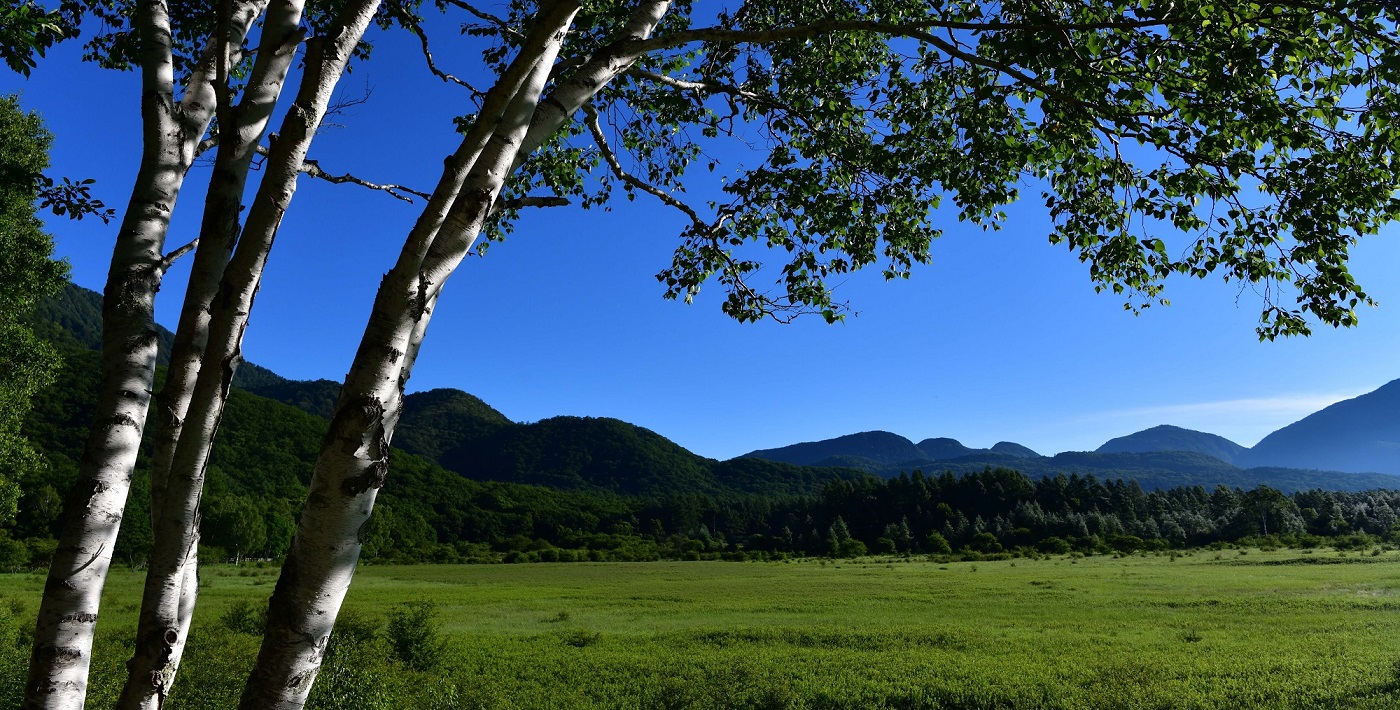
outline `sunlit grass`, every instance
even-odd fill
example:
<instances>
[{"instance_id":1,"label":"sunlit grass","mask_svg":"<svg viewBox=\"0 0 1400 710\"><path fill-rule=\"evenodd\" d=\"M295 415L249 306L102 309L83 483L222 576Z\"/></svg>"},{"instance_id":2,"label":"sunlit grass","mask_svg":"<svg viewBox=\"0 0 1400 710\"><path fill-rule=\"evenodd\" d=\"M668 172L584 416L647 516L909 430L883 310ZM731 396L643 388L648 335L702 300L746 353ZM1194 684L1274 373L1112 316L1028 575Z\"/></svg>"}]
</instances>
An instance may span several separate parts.
<instances>
[{"instance_id":1,"label":"sunlit grass","mask_svg":"<svg viewBox=\"0 0 1400 710\"><path fill-rule=\"evenodd\" d=\"M617 707L914 708L1381 708L1400 707L1400 554L1227 550L1182 556L1026 560L945 564L917 561L746 563L707 562L366 567L359 569L346 606L362 620L380 618L395 604L427 598L437 603L449 650L434 673L411 672L378 648L363 648L354 663L340 663L317 704L391 707L608 708ZM219 618L236 599L266 600L278 570L246 566L205 569L192 649L169 707L223 707L233 702L257 647L257 638L225 629ZM91 707L106 707L119 689L140 595L140 572L115 570L106 592ZM0 575L0 594L24 602L31 616L43 581L38 575ZM20 652L6 675L11 686L23 676Z\"/></svg>"}]
</instances>

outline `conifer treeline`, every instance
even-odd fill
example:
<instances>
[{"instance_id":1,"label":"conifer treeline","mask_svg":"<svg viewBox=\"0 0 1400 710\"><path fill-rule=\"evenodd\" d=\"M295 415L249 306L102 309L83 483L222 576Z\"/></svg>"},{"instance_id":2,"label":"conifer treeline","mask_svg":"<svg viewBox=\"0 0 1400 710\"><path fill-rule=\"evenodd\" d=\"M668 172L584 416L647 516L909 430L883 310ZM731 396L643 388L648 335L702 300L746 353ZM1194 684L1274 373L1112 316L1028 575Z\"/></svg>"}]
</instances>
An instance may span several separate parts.
<instances>
[{"instance_id":1,"label":"conifer treeline","mask_svg":"<svg viewBox=\"0 0 1400 710\"><path fill-rule=\"evenodd\" d=\"M770 559L791 556L854 556L864 554L961 554L966 556L1177 549L1245 541L1265 544L1354 546L1399 533L1400 491L1354 493L1313 490L1287 495L1264 486L1251 490L1196 486L1146 492L1134 482L1073 475L1033 479L1004 467L963 475L913 473L886 480L873 478L829 483L818 496L788 496L684 494L660 497L631 497L466 480L406 456L396 462L400 495L387 492L364 536L368 562L455 562L695 559ZM204 559L279 556L290 542L294 502L278 496L224 491L206 501L203 542L210 547ZM24 515L0 540L0 566L12 568L41 563L52 550L52 530L41 515ZM117 551L128 562L140 565L150 540L140 533L124 535Z\"/></svg>"}]
</instances>

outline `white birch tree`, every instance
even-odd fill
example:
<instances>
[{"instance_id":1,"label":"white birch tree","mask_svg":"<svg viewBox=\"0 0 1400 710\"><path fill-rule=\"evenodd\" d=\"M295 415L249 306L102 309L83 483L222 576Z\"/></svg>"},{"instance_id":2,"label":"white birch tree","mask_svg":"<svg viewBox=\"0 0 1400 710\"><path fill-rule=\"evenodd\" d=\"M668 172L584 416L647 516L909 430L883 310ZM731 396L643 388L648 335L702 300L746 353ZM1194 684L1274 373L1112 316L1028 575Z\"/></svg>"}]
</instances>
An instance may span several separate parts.
<instances>
[{"instance_id":1,"label":"white birch tree","mask_svg":"<svg viewBox=\"0 0 1400 710\"><path fill-rule=\"evenodd\" d=\"M173 681L188 631L197 589L195 574L202 485L219 422L241 355L241 343L263 270L282 219L291 202L306 155L339 80L379 7L379 0L353 0L344 5L324 34L309 41L301 84L295 100L282 123L277 141L267 152L263 175L240 234L238 220L244 179L300 35L301 2L273 4L263 29L263 48L252 76L246 104L220 124L238 128L240 134L221 134L210 196L218 201L206 202L206 224L219 241L209 261L223 265L211 278L198 274L204 288L188 291L181 319L189 318L187 348L175 347L181 377L165 403L169 426L153 474L154 539L145 588L137 644L120 704L124 708L159 708ZM220 174L218 161L233 151L228 169ZM244 113L247 122L236 121L235 113ZM272 66L263 72L262 59Z\"/></svg>"},{"instance_id":2,"label":"white birch tree","mask_svg":"<svg viewBox=\"0 0 1400 710\"><path fill-rule=\"evenodd\" d=\"M106 414L112 405L104 398L76 491L95 494L70 497L66 510L68 522L44 598L26 692L29 707L82 707L97 607L145 419L155 369L151 300L172 260L194 248L196 254L172 356L172 366L159 400L152 487L155 546L135 652L121 702L123 707L157 707L168 692L187 637L196 593L199 485L217 417L238 360L238 344L267 253L300 174L394 190L349 176L330 176L304 157L348 59L362 50L360 42L379 2L323 3L305 15L303 0L258 1L178 8L185 14L173 18L164 2L95 3L85 6L105 28L88 46L89 57L119 68L141 60L147 146L132 201L118 238L104 312L107 357L125 354L122 368L104 364L103 395L116 391L117 414ZM197 154L217 150L206 198L200 239L157 260L180 187ZM282 127L289 140L270 148L260 142L307 30L318 33L296 104ZM240 214L249 167L255 155L263 155L268 166L248 231L240 232ZM201 424L186 465L177 468L178 441L192 407ZM200 370L214 373L216 386L195 399ZM230 284L243 289L216 306L215 295ZM260 34L256 53L244 47L255 22ZM210 348L210 332L223 338ZM219 130L207 133L216 116Z\"/></svg>"},{"instance_id":3,"label":"white birch tree","mask_svg":"<svg viewBox=\"0 0 1400 710\"><path fill-rule=\"evenodd\" d=\"M26 690L26 707L77 708L84 702L92 641L101 595L124 508L152 390L157 343L152 321L154 296L169 265L184 249L166 254L164 248L169 219L198 146L213 117L218 62L214 52L180 53L168 9L162 2L142 2L135 10L132 31L113 39L113 62L138 57L142 78L143 149L136 183L119 230L104 295L102 364L103 376L93 428L80 464L79 477L65 505L66 520L49 573L37 623ZM239 45L263 7L259 0L229 4L225 24L230 45ZM177 93L177 61L194 65L184 69L183 90Z\"/></svg>"}]
</instances>

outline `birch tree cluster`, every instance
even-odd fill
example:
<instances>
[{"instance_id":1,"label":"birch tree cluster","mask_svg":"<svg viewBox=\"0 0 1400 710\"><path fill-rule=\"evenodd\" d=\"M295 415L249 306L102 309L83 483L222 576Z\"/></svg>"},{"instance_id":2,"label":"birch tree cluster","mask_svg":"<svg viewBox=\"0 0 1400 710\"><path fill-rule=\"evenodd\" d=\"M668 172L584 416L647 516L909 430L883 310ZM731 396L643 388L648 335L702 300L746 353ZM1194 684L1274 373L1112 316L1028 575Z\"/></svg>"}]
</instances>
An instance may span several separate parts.
<instances>
[{"instance_id":1,"label":"birch tree cluster","mask_svg":"<svg viewBox=\"0 0 1400 710\"><path fill-rule=\"evenodd\" d=\"M121 525L151 525L152 551L123 707L158 707L175 682L198 592L196 572L202 484L262 274L301 175L328 176L310 150L350 61L368 58L373 32L411 32L421 43L427 70L463 89L459 145L444 158L441 179L414 202L421 212L378 291L321 451L267 615L261 651L241 701L245 708L301 707L317 675L379 490L391 476L389 450L409 377L442 288L470 251L513 231L528 239L530 207L609 207L620 199L656 199L685 217L673 259L657 274L667 297L690 301L708 284L722 290L724 312L742 321L813 314L834 322L848 311L831 285L850 271L869 268L903 279L932 257L934 241L951 220L1000 230L1006 205L1025 196L1043 202L1054 222L1048 237L1077 253L1097 287L1120 295L1129 309L1161 303L1168 276L1218 276L1257 288L1262 296L1260 337L1307 333L1314 324L1351 325L1369 298L1346 268L1349 247L1396 217L1396 12L1387 3L1219 2L1203 0L769 2L707 6L648 0L508 2L502 10L461 0L232 0L210 4L106 0L82 4L77 19L91 60L141 72L142 155L132 195L123 212L105 292L101 388L92 431L68 505L35 633L26 703L30 708L81 706L103 583ZM193 263L165 384L152 401L156 347L151 318L155 295L171 262L190 252ZM196 157L212 153L197 244L167 245L168 224ZM152 425L150 520L123 520L139 442ZM481 63L467 70L439 67L430 48L442 42L469 42ZM442 12L467 26L463 35L430 35L429 14ZM711 200L689 198L712 171L725 177ZM746 151L744 161L719 165L736 150Z\"/></svg>"}]
</instances>

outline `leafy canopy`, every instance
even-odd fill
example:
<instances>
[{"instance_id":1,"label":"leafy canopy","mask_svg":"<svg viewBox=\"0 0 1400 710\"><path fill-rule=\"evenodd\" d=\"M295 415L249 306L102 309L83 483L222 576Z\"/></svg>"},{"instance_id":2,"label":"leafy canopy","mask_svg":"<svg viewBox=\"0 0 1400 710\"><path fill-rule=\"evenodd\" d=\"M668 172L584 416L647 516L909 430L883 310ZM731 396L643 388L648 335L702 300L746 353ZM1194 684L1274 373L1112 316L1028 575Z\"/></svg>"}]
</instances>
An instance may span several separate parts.
<instances>
[{"instance_id":1,"label":"leafy canopy","mask_svg":"<svg viewBox=\"0 0 1400 710\"><path fill-rule=\"evenodd\" d=\"M41 298L56 293L66 277L67 263L52 260L53 242L35 213L39 190L33 177L47 166L51 137L36 114L22 112L15 97L0 97L0 472L12 478L0 477L0 523L14 517L19 492L12 479L44 465L18 430L29 409L32 396L51 382L59 361L52 347L37 337L28 318Z\"/></svg>"},{"instance_id":2,"label":"leafy canopy","mask_svg":"<svg viewBox=\"0 0 1400 710\"><path fill-rule=\"evenodd\" d=\"M1003 208L1028 190L1039 194L1054 220L1049 239L1075 251L1099 289L1121 294L1131 310L1160 303L1166 277L1218 275L1254 286L1261 294L1260 338L1309 333L1312 322L1350 327L1358 306L1372 302L1346 268L1350 246L1400 215L1396 152L1397 12L1390 4L1221 3L1210 0L1101 0L1085 3L878 0L819 2L784 0L705 11L677 2L650 40L618 40L617 31L643 2L596 2L585 7L559 65L557 86L587 59L642 50L642 57L523 167L507 187L507 198L546 191L593 206L647 192L682 211L690 221L670 266L658 274L668 297L690 299L712 278L726 290L725 312L743 321L813 312L837 321L845 310L833 293L833 279L854 270L877 266L887 278L903 278L930 259L931 244L953 218L995 230L1007 222ZM496 43L484 56L500 69L534 7L516 2L508 15L463 28ZM717 199L691 205L684 195L706 181L696 164L715 174ZM498 214L493 238L506 234L518 211Z\"/></svg>"}]
</instances>

